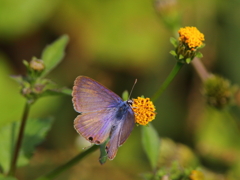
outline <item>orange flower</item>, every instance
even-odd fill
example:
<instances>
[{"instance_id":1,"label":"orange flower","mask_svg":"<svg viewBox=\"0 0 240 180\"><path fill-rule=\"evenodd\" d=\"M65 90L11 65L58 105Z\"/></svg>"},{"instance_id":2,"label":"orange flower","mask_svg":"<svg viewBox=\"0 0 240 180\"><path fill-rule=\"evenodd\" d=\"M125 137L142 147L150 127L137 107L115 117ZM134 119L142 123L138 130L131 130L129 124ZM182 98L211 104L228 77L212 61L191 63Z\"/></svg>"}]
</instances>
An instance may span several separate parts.
<instances>
[{"instance_id":1,"label":"orange flower","mask_svg":"<svg viewBox=\"0 0 240 180\"><path fill-rule=\"evenodd\" d=\"M150 122L155 119L156 114L155 110L156 110L154 106L152 101L150 101L150 98L144 98L138 97L137 99L133 99L133 101L132 108L135 114L135 122L140 125L146 125Z\"/></svg>"},{"instance_id":2,"label":"orange flower","mask_svg":"<svg viewBox=\"0 0 240 180\"><path fill-rule=\"evenodd\" d=\"M188 45L188 46L191 50L195 50L196 48L201 46L204 43L202 42L206 39L204 39L204 35L195 27L187 27L183 28L179 28L181 29L178 31L180 38L179 36L179 41L180 41Z\"/></svg>"}]
</instances>

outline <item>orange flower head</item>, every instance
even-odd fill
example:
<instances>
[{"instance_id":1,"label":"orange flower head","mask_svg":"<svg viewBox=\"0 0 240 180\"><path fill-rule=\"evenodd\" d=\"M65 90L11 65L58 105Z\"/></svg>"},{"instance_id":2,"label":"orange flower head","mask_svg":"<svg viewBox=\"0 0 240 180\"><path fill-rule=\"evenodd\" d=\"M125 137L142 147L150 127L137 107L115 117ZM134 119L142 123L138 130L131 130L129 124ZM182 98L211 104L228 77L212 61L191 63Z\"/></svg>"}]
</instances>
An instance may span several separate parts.
<instances>
[{"instance_id":1,"label":"orange flower head","mask_svg":"<svg viewBox=\"0 0 240 180\"><path fill-rule=\"evenodd\" d=\"M188 46L191 50L195 50L197 47L201 47L203 43L204 39L204 35L195 27L186 27L184 28L180 28L179 32L178 30L179 36L179 41L180 41L188 45Z\"/></svg>"},{"instance_id":2,"label":"orange flower head","mask_svg":"<svg viewBox=\"0 0 240 180\"><path fill-rule=\"evenodd\" d=\"M132 108L135 114L135 122L140 125L146 125L150 122L155 119L156 114L155 110L156 110L154 106L152 101L150 101L150 98L146 98L138 97L137 99L133 99L133 101Z\"/></svg>"}]
</instances>

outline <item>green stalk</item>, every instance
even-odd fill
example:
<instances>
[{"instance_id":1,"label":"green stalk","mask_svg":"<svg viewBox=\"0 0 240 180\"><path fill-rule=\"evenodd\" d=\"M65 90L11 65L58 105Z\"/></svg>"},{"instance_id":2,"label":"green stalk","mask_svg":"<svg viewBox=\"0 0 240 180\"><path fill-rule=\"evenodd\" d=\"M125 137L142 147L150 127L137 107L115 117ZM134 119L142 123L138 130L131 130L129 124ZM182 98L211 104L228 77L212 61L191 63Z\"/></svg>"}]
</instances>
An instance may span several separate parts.
<instances>
[{"instance_id":1,"label":"green stalk","mask_svg":"<svg viewBox=\"0 0 240 180\"><path fill-rule=\"evenodd\" d=\"M61 166L58 167L52 171L47 174L36 179L37 180L50 180L54 178L64 171L68 169L77 163L86 156L91 153L97 149L99 148L97 147L99 146L95 145L94 146L87 150L82 153L79 154L69 161Z\"/></svg>"},{"instance_id":2,"label":"green stalk","mask_svg":"<svg viewBox=\"0 0 240 180\"><path fill-rule=\"evenodd\" d=\"M7 173L11 176L14 176L17 164L17 161L18 157L22 142L24 133L24 128L25 130L26 123L30 108L30 103L27 101L25 105L25 106L22 118L19 132L18 137L14 151L11 162L10 167L9 173Z\"/></svg>"},{"instance_id":3,"label":"green stalk","mask_svg":"<svg viewBox=\"0 0 240 180\"><path fill-rule=\"evenodd\" d=\"M153 95L151 99L153 102L157 100L163 92L168 86L172 81L176 75L180 70L184 64L184 63L177 62L172 70L162 85L157 92Z\"/></svg>"}]
</instances>

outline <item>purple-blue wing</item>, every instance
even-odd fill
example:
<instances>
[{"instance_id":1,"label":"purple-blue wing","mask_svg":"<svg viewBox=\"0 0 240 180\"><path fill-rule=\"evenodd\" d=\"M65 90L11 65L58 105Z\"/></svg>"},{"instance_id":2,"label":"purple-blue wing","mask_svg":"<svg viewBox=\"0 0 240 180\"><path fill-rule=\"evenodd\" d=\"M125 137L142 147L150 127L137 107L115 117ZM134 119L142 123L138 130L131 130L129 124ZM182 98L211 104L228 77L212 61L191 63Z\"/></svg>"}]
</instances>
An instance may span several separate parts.
<instances>
[{"instance_id":1,"label":"purple-blue wing","mask_svg":"<svg viewBox=\"0 0 240 180\"><path fill-rule=\"evenodd\" d=\"M97 144L101 144L106 141L109 136L110 136L110 132L113 125L116 112L114 111L117 111L113 108L114 109L105 109L98 111L94 112L84 113L80 115L77 116L74 121L74 127L78 133L84 137L84 138L92 143Z\"/></svg>"},{"instance_id":2,"label":"purple-blue wing","mask_svg":"<svg viewBox=\"0 0 240 180\"><path fill-rule=\"evenodd\" d=\"M110 137L110 139L106 146L106 150L108 155L108 157L110 160L114 159L117 153L118 149L118 147L122 145L127 139L131 133L134 127L135 123L135 117L133 112L131 108L129 106L129 108L126 115L123 120L118 121L118 124L115 125L115 129L112 130Z\"/></svg>"},{"instance_id":3,"label":"purple-blue wing","mask_svg":"<svg viewBox=\"0 0 240 180\"><path fill-rule=\"evenodd\" d=\"M122 100L120 97L113 92L94 80L88 77L82 76L78 76L80 77L77 77L74 83L72 95L73 97L72 99L74 107L75 110L80 113L89 112L100 111L104 109L109 108L116 107Z\"/></svg>"}]
</instances>

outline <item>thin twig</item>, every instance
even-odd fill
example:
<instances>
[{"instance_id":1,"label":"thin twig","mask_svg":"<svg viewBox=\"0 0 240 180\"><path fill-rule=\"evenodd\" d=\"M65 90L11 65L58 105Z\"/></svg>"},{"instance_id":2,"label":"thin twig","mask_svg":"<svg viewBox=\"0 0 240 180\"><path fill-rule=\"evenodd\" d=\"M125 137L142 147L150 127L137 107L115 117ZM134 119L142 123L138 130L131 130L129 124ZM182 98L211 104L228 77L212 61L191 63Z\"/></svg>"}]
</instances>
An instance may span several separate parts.
<instances>
[{"instance_id":1,"label":"thin twig","mask_svg":"<svg viewBox=\"0 0 240 180\"><path fill-rule=\"evenodd\" d=\"M23 114L21 122L21 124L19 132L18 137L14 151L12 158L11 164L10 165L10 169L8 174L12 176L14 176L17 164L17 161L21 146L23 138L25 126L26 126L26 123L30 108L30 103L27 101L25 105Z\"/></svg>"}]
</instances>

